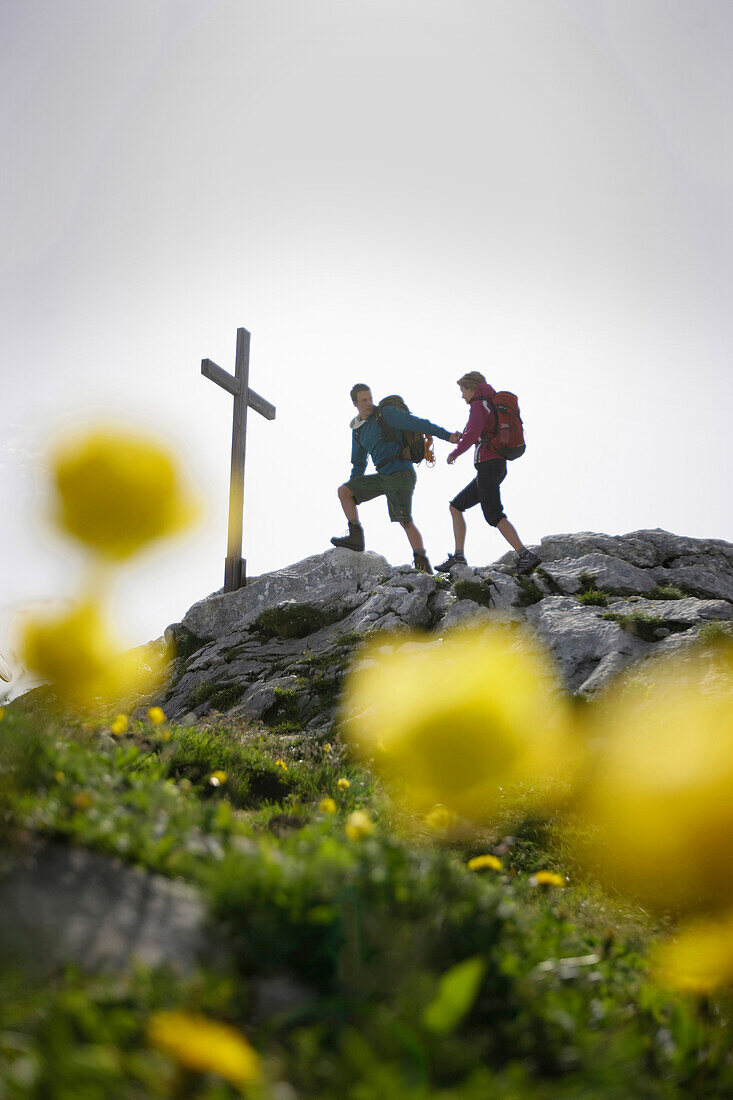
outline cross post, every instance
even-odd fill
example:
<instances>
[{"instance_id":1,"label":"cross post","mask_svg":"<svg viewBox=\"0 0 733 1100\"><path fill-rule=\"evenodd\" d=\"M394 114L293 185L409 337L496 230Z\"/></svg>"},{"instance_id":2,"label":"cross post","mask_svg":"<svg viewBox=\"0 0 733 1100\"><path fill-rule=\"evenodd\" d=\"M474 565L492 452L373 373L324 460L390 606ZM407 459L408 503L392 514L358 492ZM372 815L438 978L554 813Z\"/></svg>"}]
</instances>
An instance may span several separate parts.
<instances>
[{"instance_id":1,"label":"cross post","mask_svg":"<svg viewBox=\"0 0 733 1100\"><path fill-rule=\"evenodd\" d=\"M227 548L225 563L224 592L230 592L246 585L246 563L242 556L244 485L247 409L252 408L268 420L275 420L276 408L250 389L248 383L249 374L250 332L243 328L237 328L235 371L233 377L208 358L201 361L201 373L234 396Z\"/></svg>"}]
</instances>

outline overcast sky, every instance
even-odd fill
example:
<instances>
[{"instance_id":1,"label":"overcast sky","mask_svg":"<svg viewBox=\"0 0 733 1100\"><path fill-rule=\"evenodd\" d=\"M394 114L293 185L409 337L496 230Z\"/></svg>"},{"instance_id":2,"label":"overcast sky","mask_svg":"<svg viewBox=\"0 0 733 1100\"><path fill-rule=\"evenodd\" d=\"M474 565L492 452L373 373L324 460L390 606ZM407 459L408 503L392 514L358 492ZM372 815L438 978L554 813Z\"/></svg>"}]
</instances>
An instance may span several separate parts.
<instances>
[{"instance_id":1,"label":"overcast sky","mask_svg":"<svg viewBox=\"0 0 733 1100\"><path fill-rule=\"evenodd\" d=\"M680 534L733 539L730 481L733 193L733 4L725 0L159 0L5 0L0 7L0 300L3 431L0 443L0 648L8 655L12 613L39 600L74 596L83 575L84 559L47 532L43 455L59 428L101 416L141 424L171 443L206 503L205 523L186 541L167 545L121 575L115 607L125 643L153 639L223 581L232 408L229 396L199 374L204 356L232 371L237 326L252 330L251 385L278 408L274 423L249 414L244 549L250 576L328 549L330 536L346 529L334 491L349 473L349 386L364 380L378 396L399 391L413 411L453 430L466 422L455 379L470 368L519 395L529 447L503 484L504 507L527 544L553 533L590 530L616 534L657 525ZM472 476L470 456L447 468L448 446L437 441L438 467L420 471L413 513L434 562L452 548L447 502ZM410 558L403 532L388 523L384 500L362 506L368 546L398 565ZM485 565L507 549L476 511L469 515L468 561Z\"/></svg>"}]
</instances>

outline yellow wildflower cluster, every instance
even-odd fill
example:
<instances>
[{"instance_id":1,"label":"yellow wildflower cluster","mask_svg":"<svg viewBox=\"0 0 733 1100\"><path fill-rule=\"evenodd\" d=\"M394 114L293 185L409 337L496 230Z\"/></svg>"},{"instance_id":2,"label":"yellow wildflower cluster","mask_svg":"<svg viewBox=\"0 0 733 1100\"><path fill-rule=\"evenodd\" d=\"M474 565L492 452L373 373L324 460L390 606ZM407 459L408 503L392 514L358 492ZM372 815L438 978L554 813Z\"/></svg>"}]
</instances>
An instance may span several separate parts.
<instances>
[{"instance_id":1,"label":"yellow wildflower cluster","mask_svg":"<svg viewBox=\"0 0 733 1100\"><path fill-rule=\"evenodd\" d=\"M525 636L496 625L459 630L437 641L417 636L386 645L382 638L363 651L346 684L342 714L344 731L354 750L375 763L390 790L403 807L438 832L460 820L475 829L492 822L513 791L534 792L537 799L572 816L577 857L606 882L649 907L692 919L676 938L660 948L656 962L658 979L698 993L733 981L733 798L733 649L721 647L714 656L702 650L660 660L621 680L591 706L573 711L546 656ZM544 890L566 885L560 873L544 870L531 877L532 884ZM470 870L501 869L498 858L486 854L469 861Z\"/></svg>"},{"instance_id":2,"label":"yellow wildflower cluster","mask_svg":"<svg viewBox=\"0 0 733 1100\"><path fill-rule=\"evenodd\" d=\"M528 788L536 785L550 802L578 767L579 755L572 711L549 660L528 638L511 636L500 627L458 631L441 640L396 644L386 654L383 640L362 651L362 658L346 684L343 718L347 738L359 754L372 759L403 806L425 817L440 803L446 820L453 814L477 824L491 822L502 798L502 788L521 782Z\"/></svg>"},{"instance_id":3,"label":"yellow wildflower cluster","mask_svg":"<svg viewBox=\"0 0 733 1100\"><path fill-rule=\"evenodd\" d=\"M166 656L147 652L143 661L134 654L121 654L108 622L101 591L107 592L110 586L99 570L135 555L150 542L177 531L191 520L196 510L191 497L182 489L174 460L159 444L131 431L111 426L98 426L73 434L57 445L50 460L54 492L53 517L57 527L78 542L92 555L91 582L82 600L70 610L44 616L28 616L21 630L21 646L26 667L53 684L60 698L81 706L118 699L135 690L150 690L162 668ZM124 733L119 717L112 733Z\"/></svg>"},{"instance_id":4,"label":"yellow wildflower cluster","mask_svg":"<svg viewBox=\"0 0 733 1100\"><path fill-rule=\"evenodd\" d=\"M502 864L498 857L491 854L484 854L479 856L471 858L467 864L469 870L476 871L489 870L498 871L502 871Z\"/></svg>"},{"instance_id":5,"label":"yellow wildflower cluster","mask_svg":"<svg viewBox=\"0 0 733 1100\"><path fill-rule=\"evenodd\" d=\"M114 721L110 724L110 729L113 735L117 736L121 736L127 731L129 723L128 718L125 714L118 714Z\"/></svg>"},{"instance_id":6,"label":"yellow wildflower cluster","mask_svg":"<svg viewBox=\"0 0 733 1100\"><path fill-rule=\"evenodd\" d=\"M347 837L351 840L357 841L366 838L374 832L375 827L374 823L368 814L362 810L356 810L350 814L345 823L345 832Z\"/></svg>"},{"instance_id":7,"label":"yellow wildflower cluster","mask_svg":"<svg viewBox=\"0 0 733 1100\"><path fill-rule=\"evenodd\" d=\"M117 560L128 558L156 539L171 535L187 525L197 512L191 498L182 489L174 460L157 442L113 425L102 425L74 434L57 445L51 458L56 491L55 518L57 526L100 556Z\"/></svg>"},{"instance_id":8,"label":"yellow wildflower cluster","mask_svg":"<svg viewBox=\"0 0 733 1100\"><path fill-rule=\"evenodd\" d=\"M176 1011L158 1012L148 1023L148 1037L151 1044L171 1057L184 1068L198 1073L214 1073L236 1086L243 1087L257 1081L260 1076L259 1060L255 1051L243 1036L231 1026L200 1016Z\"/></svg>"}]
</instances>

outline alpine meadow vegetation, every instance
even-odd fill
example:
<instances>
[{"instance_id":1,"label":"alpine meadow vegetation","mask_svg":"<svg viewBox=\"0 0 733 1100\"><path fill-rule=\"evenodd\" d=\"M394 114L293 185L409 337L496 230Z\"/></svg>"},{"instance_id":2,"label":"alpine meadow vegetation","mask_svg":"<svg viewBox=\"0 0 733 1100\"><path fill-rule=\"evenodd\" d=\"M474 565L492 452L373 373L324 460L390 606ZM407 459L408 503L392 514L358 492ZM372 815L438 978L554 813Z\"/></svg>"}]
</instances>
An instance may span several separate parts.
<instances>
[{"instance_id":1,"label":"alpine meadow vegetation","mask_svg":"<svg viewBox=\"0 0 733 1100\"><path fill-rule=\"evenodd\" d=\"M0 874L10 883L35 844L67 845L188 885L204 905L206 949L192 967L135 962L112 972L46 956L39 940L23 946L0 910L0 1098L220 1098L352 1100L450 1100L733 1096L730 1041L733 977L733 809L733 640L722 630L675 656L643 661L593 701L580 703L564 691L548 653L517 626L489 624L444 632L349 638L339 660L346 673L336 721L321 731L299 727L296 686L279 691L267 722L232 721L215 713L190 725L168 721L163 678L170 654L120 654L102 579L153 541L180 530L196 511L175 459L155 441L95 427L55 450L51 462L57 524L87 552L89 576L76 603L51 617L28 616L22 631L26 664L49 684L0 708ZM319 609L297 604L287 616L261 616L257 629L290 639L321 623ZM336 689L329 669L314 657L308 667L330 704ZM590 581L583 588L589 602L602 605L607 596ZM463 595L490 602L488 589Z\"/></svg>"}]
</instances>

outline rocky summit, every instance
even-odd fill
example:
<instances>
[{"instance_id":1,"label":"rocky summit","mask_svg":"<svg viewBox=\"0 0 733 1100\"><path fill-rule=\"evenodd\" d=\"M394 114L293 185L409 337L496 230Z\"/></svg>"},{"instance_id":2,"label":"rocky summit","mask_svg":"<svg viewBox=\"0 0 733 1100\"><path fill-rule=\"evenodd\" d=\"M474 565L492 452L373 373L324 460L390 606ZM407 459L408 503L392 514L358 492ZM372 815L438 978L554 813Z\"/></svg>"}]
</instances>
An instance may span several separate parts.
<instances>
[{"instance_id":1,"label":"rocky summit","mask_svg":"<svg viewBox=\"0 0 733 1100\"><path fill-rule=\"evenodd\" d=\"M596 694L623 668L641 658L685 647L697 640L733 630L733 544L721 540L681 537L655 528L617 536L587 532L546 537L535 549L543 562L531 577L516 577L512 552L486 567L455 566L449 577L425 575L405 566L394 567L376 553L334 549L250 580L245 588L229 593L218 592L193 605L182 621L167 628L165 636L175 653L163 708L170 719L194 721L213 711L282 728L320 728L332 720L342 679L353 652L365 635L421 630L437 634L470 623L496 621L525 623L553 653L567 690L584 695Z\"/></svg>"}]
</instances>

